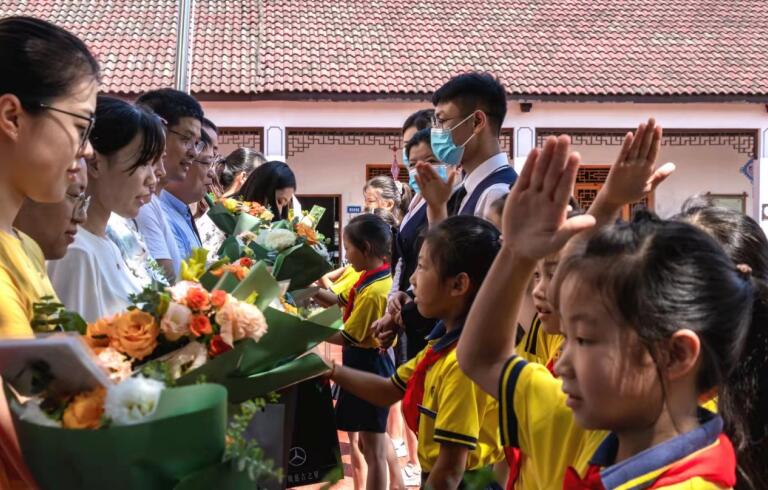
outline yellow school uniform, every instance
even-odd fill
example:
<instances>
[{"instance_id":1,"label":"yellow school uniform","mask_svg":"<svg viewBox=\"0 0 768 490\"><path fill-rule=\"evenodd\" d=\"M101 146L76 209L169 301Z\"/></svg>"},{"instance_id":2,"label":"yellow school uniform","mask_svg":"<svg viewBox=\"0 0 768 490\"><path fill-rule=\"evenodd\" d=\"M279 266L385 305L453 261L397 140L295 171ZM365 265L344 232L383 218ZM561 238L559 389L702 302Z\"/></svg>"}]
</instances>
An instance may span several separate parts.
<instances>
[{"instance_id":1,"label":"yellow school uniform","mask_svg":"<svg viewBox=\"0 0 768 490\"><path fill-rule=\"evenodd\" d=\"M351 266L347 266L340 277L331 285L330 290L340 298L340 305L345 306L349 296L349 292L363 273L357 271Z\"/></svg>"},{"instance_id":2,"label":"yellow school uniform","mask_svg":"<svg viewBox=\"0 0 768 490\"><path fill-rule=\"evenodd\" d=\"M531 325L516 348L516 354L528 362L534 362L545 365L552 363L558 358L564 339L563 335L554 335L544 332L541 326L541 321L537 315L535 315Z\"/></svg>"},{"instance_id":3,"label":"yellow school uniform","mask_svg":"<svg viewBox=\"0 0 768 490\"><path fill-rule=\"evenodd\" d=\"M466 470L471 471L491 465L503 459L503 452L498 436L498 403L484 392L459 369L456 352L452 350L432 365L427 372L424 384L424 396L420 410L418 429L418 456L423 473L429 473L437 461L442 443L463 445L469 449ZM391 380L400 389L405 391L409 379L426 352L426 347L417 356L398 368ZM444 327L440 323L430 336L430 344L434 350L449 348L458 341L461 329L442 334Z\"/></svg>"},{"instance_id":4,"label":"yellow school uniform","mask_svg":"<svg viewBox=\"0 0 768 490\"><path fill-rule=\"evenodd\" d=\"M28 337L34 335L30 323L33 317L33 305L45 296L56 296L46 272L43 253L37 243L24 233L17 231L13 235L0 231L0 338L19 337Z\"/></svg>"},{"instance_id":5,"label":"yellow school uniform","mask_svg":"<svg viewBox=\"0 0 768 490\"><path fill-rule=\"evenodd\" d=\"M371 324L383 316L386 310L387 298L392 286L392 278L388 268L372 275L366 274L366 278L363 283L358 285L353 307L349 315L346 319L341 334L348 343L357 347L368 348L378 348L379 342L374 338L370 328Z\"/></svg>"}]
</instances>

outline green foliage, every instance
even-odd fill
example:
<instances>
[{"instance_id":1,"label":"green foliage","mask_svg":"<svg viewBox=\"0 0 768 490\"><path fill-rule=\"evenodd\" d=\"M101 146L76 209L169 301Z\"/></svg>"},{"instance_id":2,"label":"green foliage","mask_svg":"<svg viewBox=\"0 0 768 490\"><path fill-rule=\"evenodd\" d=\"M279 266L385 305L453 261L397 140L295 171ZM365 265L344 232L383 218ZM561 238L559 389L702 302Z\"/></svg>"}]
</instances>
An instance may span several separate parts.
<instances>
[{"instance_id":1,"label":"green foliage","mask_svg":"<svg viewBox=\"0 0 768 490\"><path fill-rule=\"evenodd\" d=\"M129 301L134 305L143 311L152 315L159 321L166 312L169 306L171 299L170 295L163 291L159 291L155 288L151 287L146 287L140 293L129 296Z\"/></svg>"},{"instance_id":2,"label":"green foliage","mask_svg":"<svg viewBox=\"0 0 768 490\"><path fill-rule=\"evenodd\" d=\"M235 468L241 472L247 472L249 479L254 482L262 482L268 479L282 480L282 470L276 469L273 460L266 460L263 451L254 440L245 440L245 433L254 415L266 406L267 401L262 397L242 403L240 407L240 414L234 415L227 431L227 445L223 457L223 462L231 461Z\"/></svg>"},{"instance_id":3,"label":"green foliage","mask_svg":"<svg viewBox=\"0 0 768 490\"><path fill-rule=\"evenodd\" d=\"M86 334L87 324L79 314L65 309L64 305L58 302L51 296L43 296L41 300L33 305L33 317L31 324L34 331L38 333L47 333L56 331L67 332L77 332L81 334Z\"/></svg>"},{"instance_id":4,"label":"green foliage","mask_svg":"<svg viewBox=\"0 0 768 490\"><path fill-rule=\"evenodd\" d=\"M141 365L138 370L140 374L148 378L163 382L165 383L166 387L174 387L176 383L172 373L170 367L167 363L157 360L152 360Z\"/></svg>"}]
</instances>

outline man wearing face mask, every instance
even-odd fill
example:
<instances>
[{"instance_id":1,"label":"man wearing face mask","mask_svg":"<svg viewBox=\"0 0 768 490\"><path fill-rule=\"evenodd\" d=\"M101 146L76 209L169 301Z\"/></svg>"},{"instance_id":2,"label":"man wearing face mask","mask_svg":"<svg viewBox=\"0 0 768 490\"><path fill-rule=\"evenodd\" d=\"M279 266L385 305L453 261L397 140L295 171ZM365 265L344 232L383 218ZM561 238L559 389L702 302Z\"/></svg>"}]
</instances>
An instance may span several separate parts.
<instances>
[{"instance_id":1,"label":"man wearing face mask","mask_svg":"<svg viewBox=\"0 0 768 490\"><path fill-rule=\"evenodd\" d=\"M461 166L464 178L460 185L454 189L454 183L460 178L457 170L451 171L447 180L440 177L433 166L424 162L417 163L417 181L428 206L430 226L451 215L474 215L483 218L489 211L493 202L507 193L518 176L509 163L508 155L500 149L499 137L506 111L506 93L499 81L488 73L471 72L455 76L435 92L432 99L435 109L431 132L431 143L432 151L439 161L453 167Z\"/></svg>"}]
</instances>

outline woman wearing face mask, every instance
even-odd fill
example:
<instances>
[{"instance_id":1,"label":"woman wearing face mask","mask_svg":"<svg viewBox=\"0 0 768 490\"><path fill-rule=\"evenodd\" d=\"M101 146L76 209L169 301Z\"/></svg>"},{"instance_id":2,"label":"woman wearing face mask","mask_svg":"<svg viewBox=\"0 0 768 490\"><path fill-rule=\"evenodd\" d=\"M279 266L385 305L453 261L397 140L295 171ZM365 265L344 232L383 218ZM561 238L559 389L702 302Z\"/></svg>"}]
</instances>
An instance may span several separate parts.
<instances>
[{"instance_id":1,"label":"woman wearing face mask","mask_svg":"<svg viewBox=\"0 0 768 490\"><path fill-rule=\"evenodd\" d=\"M240 191L241 198L246 201L257 202L270 208L274 215L274 222L283 219L287 219L289 215L288 211L292 206L296 211L295 200L296 180L293 172L284 162L276 161L269 161L258 167L248 178Z\"/></svg>"},{"instance_id":2,"label":"woman wearing face mask","mask_svg":"<svg viewBox=\"0 0 768 490\"><path fill-rule=\"evenodd\" d=\"M79 312L88 323L118 312L128 307L130 295L141 291L143 285L129 270L118 248L107 236L108 222L112 213L131 219L136 217L141 206L149 202L156 185L155 166L161 161L165 144L165 135L161 119L144 107L136 106L115 98L101 96L98 100L96 115L97 124L90 138L96 154L87 161L89 178L88 189L90 204L86 222L81 226L75 241L63 259L49 263L49 273L55 289L64 304L70 309Z\"/></svg>"},{"instance_id":3,"label":"woman wearing face mask","mask_svg":"<svg viewBox=\"0 0 768 490\"><path fill-rule=\"evenodd\" d=\"M38 202L56 203L64 200L72 176L67 170L76 170L78 161L91 151L87 139L92 124L99 78L98 64L82 41L60 28L41 20L23 17L11 17L0 20L0 64L4 70L0 85L0 203L0 337L31 336L32 307L40 298L53 292L45 273L41 249L28 237L13 228L12 224L26 197Z\"/></svg>"}]
</instances>

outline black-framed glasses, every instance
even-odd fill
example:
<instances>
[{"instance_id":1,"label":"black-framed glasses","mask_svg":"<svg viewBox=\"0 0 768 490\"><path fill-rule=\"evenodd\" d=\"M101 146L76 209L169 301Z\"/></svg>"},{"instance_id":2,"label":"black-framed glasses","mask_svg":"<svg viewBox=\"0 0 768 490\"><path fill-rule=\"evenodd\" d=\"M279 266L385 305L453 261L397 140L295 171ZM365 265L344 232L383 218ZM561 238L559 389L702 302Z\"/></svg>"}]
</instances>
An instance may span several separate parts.
<instances>
[{"instance_id":1,"label":"black-framed glasses","mask_svg":"<svg viewBox=\"0 0 768 490\"><path fill-rule=\"evenodd\" d=\"M209 159L200 159L196 158L192 160L195 163L205 167L210 168L218 164L222 161L221 157L219 155L215 155Z\"/></svg>"},{"instance_id":2,"label":"black-framed glasses","mask_svg":"<svg viewBox=\"0 0 768 490\"><path fill-rule=\"evenodd\" d=\"M93 115L88 117L83 115L64 110L40 102L39 107L43 109L61 113L80 119L88 121L88 125L82 135L81 133L78 150L78 154L82 153L87 145L88 139L95 123L95 116Z\"/></svg>"},{"instance_id":3,"label":"black-framed glasses","mask_svg":"<svg viewBox=\"0 0 768 490\"><path fill-rule=\"evenodd\" d=\"M91 196L82 192L76 196L71 195L67 193L67 198L71 200L74 204L72 218L75 219L78 215L82 214L83 218L87 215L87 211L89 207L91 200Z\"/></svg>"},{"instance_id":4,"label":"black-framed glasses","mask_svg":"<svg viewBox=\"0 0 768 490\"><path fill-rule=\"evenodd\" d=\"M187 150L193 150L195 153L195 155L199 155L203 150L205 146L204 142L200 140L195 140L195 138L191 136L172 129L166 125L167 131L174 134L179 137L180 140Z\"/></svg>"}]
</instances>

